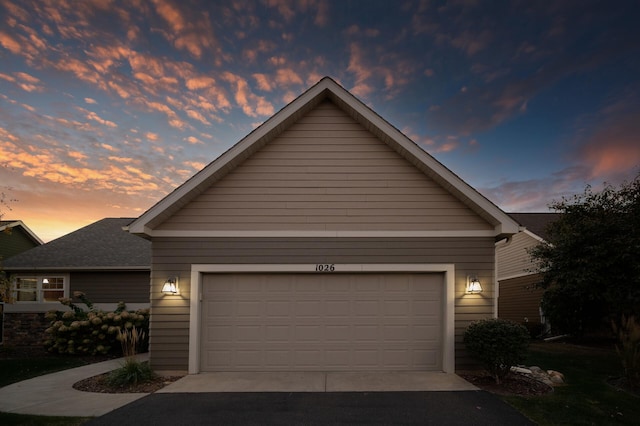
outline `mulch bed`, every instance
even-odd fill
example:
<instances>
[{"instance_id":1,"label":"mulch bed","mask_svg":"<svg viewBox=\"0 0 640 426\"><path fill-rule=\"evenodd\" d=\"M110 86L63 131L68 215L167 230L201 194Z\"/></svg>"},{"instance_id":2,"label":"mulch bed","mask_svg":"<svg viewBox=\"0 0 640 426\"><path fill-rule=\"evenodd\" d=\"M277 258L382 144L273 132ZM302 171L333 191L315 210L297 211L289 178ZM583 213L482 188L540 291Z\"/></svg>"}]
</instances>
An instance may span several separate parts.
<instances>
[{"instance_id":1,"label":"mulch bed","mask_svg":"<svg viewBox=\"0 0 640 426\"><path fill-rule=\"evenodd\" d=\"M516 395L525 397L542 395L553 392L553 387L532 378L518 374L510 374L503 380L501 384L496 384L494 378L485 373L470 372L468 373L458 374L464 379L481 389L492 393L504 396Z\"/></svg>"},{"instance_id":2,"label":"mulch bed","mask_svg":"<svg viewBox=\"0 0 640 426\"><path fill-rule=\"evenodd\" d=\"M133 385L123 386L112 386L107 383L108 372L100 375L85 379L74 384L72 388L82 391L100 393L152 393L174 382L184 376L159 376L153 379Z\"/></svg>"}]
</instances>

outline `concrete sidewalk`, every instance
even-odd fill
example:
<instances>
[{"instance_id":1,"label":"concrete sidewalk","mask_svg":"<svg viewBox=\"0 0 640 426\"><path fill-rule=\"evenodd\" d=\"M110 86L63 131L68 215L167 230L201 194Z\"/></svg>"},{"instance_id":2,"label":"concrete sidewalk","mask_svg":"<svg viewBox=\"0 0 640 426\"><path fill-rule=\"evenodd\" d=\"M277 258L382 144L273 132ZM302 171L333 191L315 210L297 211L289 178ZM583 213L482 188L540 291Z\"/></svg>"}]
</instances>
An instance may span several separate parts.
<instances>
[{"instance_id":1,"label":"concrete sidewalk","mask_svg":"<svg viewBox=\"0 0 640 426\"><path fill-rule=\"evenodd\" d=\"M457 375L437 372L270 372L255 372L251 373L205 373L186 376L156 392L160 394L229 393L284 393L379 392L418 391L422 392L441 391L475 391L479 389ZM0 388L0 412L56 416L78 416L95 417L103 415L148 395L144 393L116 394L83 392L72 388L73 384L86 378L105 373L120 367L124 359L117 359L66 370L30 379ZM144 361L148 360L148 354L139 354L136 359Z\"/></svg>"},{"instance_id":2,"label":"concrete sidewalk","mask_svg":"<svg viewBox=\"0 0 640 426\"><path fill-rule=\"evenodd\" d=\"M78 416L87 417L100 416L122 406L148 395L144 393L128 394L110 394L83 392L72 388L73 384L84 379L111 371L120 367L124 359L116 359L71 369L37 377L0 388L0 412L38 415L59 416ZM140 354L136 356L139 361L144 361L148 359L148 354Z\"/></svg>"}]
</instances>

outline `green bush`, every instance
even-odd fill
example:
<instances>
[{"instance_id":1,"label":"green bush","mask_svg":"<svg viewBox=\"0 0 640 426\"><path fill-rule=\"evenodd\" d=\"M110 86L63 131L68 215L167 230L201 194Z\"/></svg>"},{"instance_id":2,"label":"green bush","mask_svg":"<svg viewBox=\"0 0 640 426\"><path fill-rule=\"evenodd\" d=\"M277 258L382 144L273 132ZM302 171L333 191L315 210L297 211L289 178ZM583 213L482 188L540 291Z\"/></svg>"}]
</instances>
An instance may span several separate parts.
<instances>
[{"instance_id":1,"label":"green bush","mask_svg":"<svg viewBox=\"0 0 640 426\"><path fill-rule=\"evenodd\" d=\"M512 321L501 319L488 319L475 322L469 325L464 334L464 341L466 348L470 355L480 361L483 365L494 378L498 385L509 372L511 367L523 361L526 357L529 340L529 332L525 327Z\"/></svg>"},{"instance_id":2,"label":"green bush","mask_svg":"<svg viewBox=\"0 0 640 426\"><path fill-rule=\"evenodd\" d=\"M139 329L145 336L148 336L149 320L149 309L143 309L135 311L127 311L125 302L119 302L116 310L112 312L106 312L95 309L93 305L82 292L75 292L74 296L86 304L88 312L76 305L68 298L61 298L60 302L71 309L66 311L49 311L44 318L50 321L50 325L45 332L48 336L44 343L45 347L48 351L63 354L75 354L90 355L114 353L119 355L120 345L118 338L118 331L123 330ZM146 351L148 341L144 340L140 346L141 351Z\"/></svg>"}]
</instances>

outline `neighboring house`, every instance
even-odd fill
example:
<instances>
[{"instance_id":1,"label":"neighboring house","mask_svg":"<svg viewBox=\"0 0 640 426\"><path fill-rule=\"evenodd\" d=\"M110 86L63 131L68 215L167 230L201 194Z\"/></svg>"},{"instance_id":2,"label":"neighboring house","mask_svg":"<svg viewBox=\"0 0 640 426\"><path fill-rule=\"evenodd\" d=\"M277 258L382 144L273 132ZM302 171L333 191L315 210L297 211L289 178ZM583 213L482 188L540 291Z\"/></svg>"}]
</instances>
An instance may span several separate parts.
<instances>
[{"instance_id":1,"label":"neighboring house","mask_svg":"<svg viewBox=\"0 0 640 426\"><path fill-rule=\"evenodd\" d=\"M533 330L543 321L540 305L543 289L536 285L541 282L540 274L535 272L536 266L527 250L546 240L546 228L548 224L554 221L559 217L559 213L510 213L509 215L524 227L523 231L497 243L496 247L497 269L497 274L499 286L498 299L498 317L511 320L520 323L528 323Z\"/></svg>"},{"instance_id":2,"label":"neighboring house","mask_svg":"<svg viewBox=\"0 0 640 426\"><path fill-rule=\"evenodd\" d=\"M149 287L151 256L151 242L122 230L134 219L128 218L106 218L47 243L14 256L4 262L4 269L10 276L14 290L14 302L5 304L4 315L4 345L25 345L41 343L43 336L42 332L48 325L44 319L44 313L52 309L63 309L58 298L73 296L73 291L82 291L99 308L114 309L119 301L124 301L130 310L149 306Z\"/></svg>"},{"instance_id":3,"label":"neighboring house","mask_svg":"<svg viewBox=\"0 0 640 426\"><path fill-rule=\"evenodd\" d=\"M2 269L2 262L10 257L35 247L43 244L43 241L20 220L9 220L5 221L0 221L0 269Z\"/></svg>"},{"instance_id":4,"label":"neighboring house","mask_svg":"<svg viewBox=\"0 0 640 426\"><path fill-rule=\"evenodd\" d=\"M470 321L495 316L495 242L519 231L516 222L330 78L323 79L134 221L128 230L152 240L150 360L155 370L222 371L287 371L428 370L452 372L472 363L462 346L462 335ZM476 295L465 292L471 277L477 277L485 291ZM169 281L176 281L176 294L166 294L161 291Z\"/></svg>"}]
</instances>

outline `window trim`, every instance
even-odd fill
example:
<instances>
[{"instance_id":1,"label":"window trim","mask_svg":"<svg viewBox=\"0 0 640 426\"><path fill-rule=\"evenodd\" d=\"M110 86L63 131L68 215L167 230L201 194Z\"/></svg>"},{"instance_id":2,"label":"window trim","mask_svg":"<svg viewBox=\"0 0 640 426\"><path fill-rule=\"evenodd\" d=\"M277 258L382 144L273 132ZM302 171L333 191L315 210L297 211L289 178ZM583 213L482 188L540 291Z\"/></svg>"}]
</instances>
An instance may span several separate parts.
<instances>
[{"instance_id":1,"label":"window trim","mask_svg":"<svg viewBox=\"0 0 640 426\"><path fill-rule=\"evenodd\" d=\"M51 289L43 289L43 279L62 278L63 282L62 297L65 298L69 297L69 274L52 273L54 274L17 274L12 276L12 297L15 304L48 304L59 303L58 299L47 301L43 300L44 291L51 291ZM36 300L27 301L23 300L23 301L18 300L17 279L36 279Z\"/></svg>"}]
</instances>

